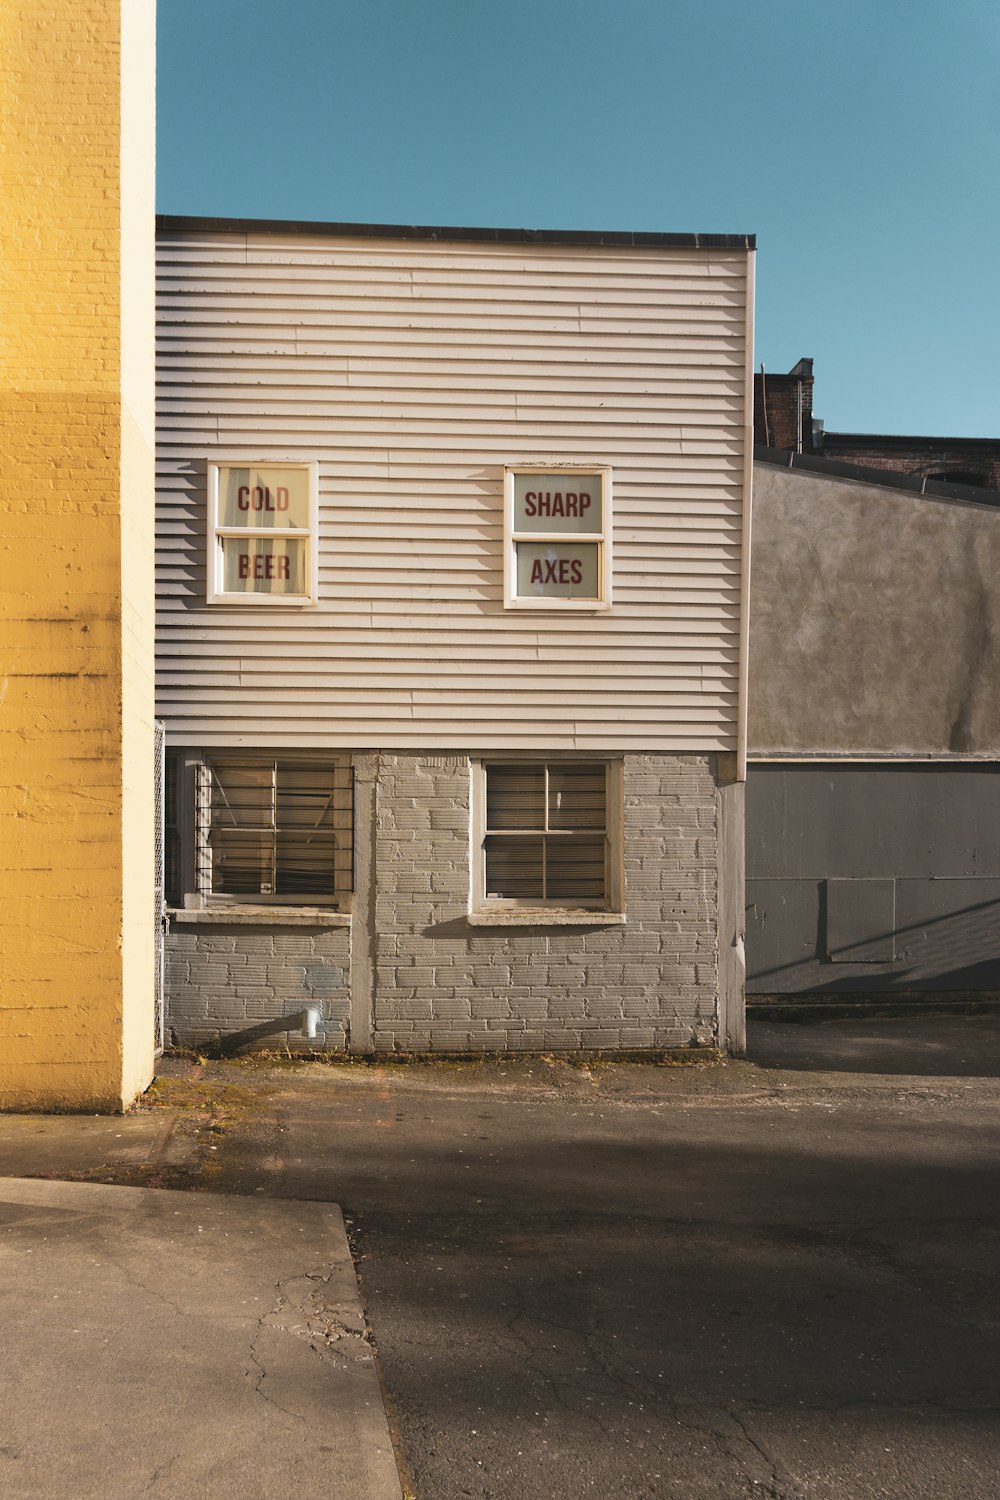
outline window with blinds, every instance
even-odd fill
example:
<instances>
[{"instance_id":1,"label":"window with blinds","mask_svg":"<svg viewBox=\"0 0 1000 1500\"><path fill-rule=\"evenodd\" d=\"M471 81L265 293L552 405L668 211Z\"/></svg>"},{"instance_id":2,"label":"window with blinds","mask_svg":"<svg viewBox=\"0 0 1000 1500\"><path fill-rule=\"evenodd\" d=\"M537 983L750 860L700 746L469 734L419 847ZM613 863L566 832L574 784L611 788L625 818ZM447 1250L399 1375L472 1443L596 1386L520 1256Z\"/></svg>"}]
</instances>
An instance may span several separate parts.
<instances>
[{"instance_id":1,"label":"window with blinds","mask_svg":"<svg viewBox=\"0 0 1000 1500\"><path fill-rule=\"evenodd\" d=\"M486 901L603 908L609 904L611 859L608 824L608 766L603 763L544 762L524 764L485 763L484 767L483 892Z\"/></svg>"},{"instance_id":2,"label":"window with blinds","mask_svg":"<svg viewBox=\"0 0 1000 1500\"><path fill-rule=\"evenodd\" d=\"M199 859L199 888L203 896L270 902L338 904L352 891L352 788L350 764L346 759L316 761L276 758L219 756L201 764L198 789Z\"/></svg>"}]
</instances>

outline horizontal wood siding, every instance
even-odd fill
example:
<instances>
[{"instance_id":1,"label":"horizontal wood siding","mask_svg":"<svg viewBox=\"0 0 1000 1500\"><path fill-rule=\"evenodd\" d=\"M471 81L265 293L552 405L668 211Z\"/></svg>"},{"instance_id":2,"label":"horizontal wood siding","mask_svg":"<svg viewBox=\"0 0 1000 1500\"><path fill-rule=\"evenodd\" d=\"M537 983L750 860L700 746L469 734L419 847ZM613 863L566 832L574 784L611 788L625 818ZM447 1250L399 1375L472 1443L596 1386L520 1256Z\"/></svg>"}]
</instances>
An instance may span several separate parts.
<instances>
[{"instance_id":1,"label":"horizontal wood siding","mask_svg":"<svg viewBox=\"0 0 1000 1500\"><path fill-rule=\"evenodd\" d=\"M736 747L744 459L747 251L444 243L166 230L159 237L158 708L174 745L457 749L732 750ZM315 609L206 606L206 464L237 456L320 462L320 604ZM503 467L506 463L611 463L614 488L613 610L596 615L504 611L503 602Z\"/></svg>"}]
</instances>

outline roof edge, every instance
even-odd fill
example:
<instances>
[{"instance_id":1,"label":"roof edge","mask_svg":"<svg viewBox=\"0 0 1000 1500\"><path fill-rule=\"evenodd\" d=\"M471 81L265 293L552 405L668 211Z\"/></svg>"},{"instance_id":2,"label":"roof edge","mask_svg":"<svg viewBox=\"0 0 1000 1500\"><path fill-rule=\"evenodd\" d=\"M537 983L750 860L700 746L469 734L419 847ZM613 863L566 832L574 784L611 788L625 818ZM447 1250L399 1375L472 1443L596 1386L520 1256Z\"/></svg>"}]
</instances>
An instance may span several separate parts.
<instances>
[{"instance_id":1,"label":"roof edge","mask_svg":"<svg viewBox=\"0 0 1000 1500\"><path fill-rule=\"evenodd\" d=\"M823 442L858 444L876 443L880 445L909 449L923 445L979 446L991 449L996 447L1000 439L983 437L940 436L917 434L896 434L830 431L824 429Z\"/></svg>"},{"instance_id":2,"label":"roof edge","mask_svg":"<svg viewBox=\"0 0 1000 1500\"><path fill-rule=\"evenodd\" d=\"M754 445L753 462L808 472L818 477L840 478L878 487L884 487L937 498L989 506L993 508L1000 508L1000 492L971 485L957 484L860 465L798 452Z\"/></svg>"},{"instance_id":3,"label":"roof edge","mask_svg":"<svg viewBox=\"0 0 1000 1500\"><path fill-rule=\"evenodd\" d=\"M502 244L564 244L641 248L756 249L756 234L659 233L650 231L537 229L489 227L427 226L387 224L365 224L318 221L253 219L156 214L156 229L166 231L248 234L299 234L336 235L344 237L455 241Z\"/></svg>"}]
</instances>

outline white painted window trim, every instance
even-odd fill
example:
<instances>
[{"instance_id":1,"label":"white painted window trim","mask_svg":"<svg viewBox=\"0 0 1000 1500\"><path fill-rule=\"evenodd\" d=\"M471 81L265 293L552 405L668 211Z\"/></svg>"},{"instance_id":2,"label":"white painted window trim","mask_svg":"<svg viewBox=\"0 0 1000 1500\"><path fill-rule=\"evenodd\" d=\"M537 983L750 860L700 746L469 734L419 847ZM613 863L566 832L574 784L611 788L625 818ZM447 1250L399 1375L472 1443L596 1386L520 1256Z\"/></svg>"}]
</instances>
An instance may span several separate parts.
<instances>
[{"instance_id":1,"label":"white painted window trim","mask_svg":"<svg viewBox=\"0 0 1000 1500\"><path fill-rule=\"evenodd\" d=\"M612 469L610 465L595 463L519 463L504 466L504 608L515 610L600 613L610 611L612 603ZM594 532L517 532L514 525L514 485L515 475L599 473L602 477L602 528ZM553 597L520 597L517 592L516 545L518 541L539 543L575 541L598 544L598 561L599 597L595 599L576 599Z\"/></svg>"},{"instance_id":2,"label":"white painted window trim","mask_svg":"<svg viewBox=\"0 0 1000 1500\"><path fill-rule=\"evenodd\" d=\"M302 608L318 605L318 564L319 464L294 458L248 456L244 454L215 456L208 464L207 495L207 604L257 608ZM232 528L219 525L219 478L221 469L235 467L265 467L278 466L307 471L309 478L309 523L307 531L277 528ZM242 592L230 593L223 590L223 538L249 536L280 537L303 541L306 547L306 568L307 593L301 595Z\"/></svg>"},{"instance_id":3,"label":"white painted window trim","mask_svg":"<svg viewBox=\"0 0 1000 1500\"><path fill-rule=\"evenodd\" d=\"M502 925L507 918L515 925L528 925L536 918L539 925L595 925L625 922L624 831L624 763L622 759L574 754L544 755L526 752L520 755L498 754L471 761L470 878L469 922L473 925ZM557 901L486 898L485 863L487 763L532 764L542 762L553 764L559 762L603 764L606 771L606 835L608 846L606 898L604 902L582 902L572 905Z\"/></svg>"}]
</instances>

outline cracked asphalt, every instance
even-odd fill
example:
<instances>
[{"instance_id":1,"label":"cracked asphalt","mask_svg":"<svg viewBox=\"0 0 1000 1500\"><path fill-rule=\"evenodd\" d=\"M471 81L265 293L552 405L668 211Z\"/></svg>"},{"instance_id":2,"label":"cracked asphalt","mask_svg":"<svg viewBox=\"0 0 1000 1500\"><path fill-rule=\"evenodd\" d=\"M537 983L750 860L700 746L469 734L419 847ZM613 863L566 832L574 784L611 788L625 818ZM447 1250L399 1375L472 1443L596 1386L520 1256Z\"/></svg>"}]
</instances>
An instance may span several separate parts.
<instances>
[{"instance_id":1,"label":"cracked asphalt","mask_svg":"<svg viewBox=\"0 0 1000 1500\"><path fill-rule=\"evenodd\" d=\"M997 1101L1000 1096L1000 1021L956 1016L909 1027L756 1027L752 1061L696 1068L571 1066L552 1061L246 1070L238 1064L174 1065L176 1086L236 1078L259 1097L219 1138L212 1162L212 1189L342 1204L386 1387L405 1486L420 1500L580 1500L584 1497L809 1500L986 1500L1000 1489Z\"/></svg>"}]
</instances>

